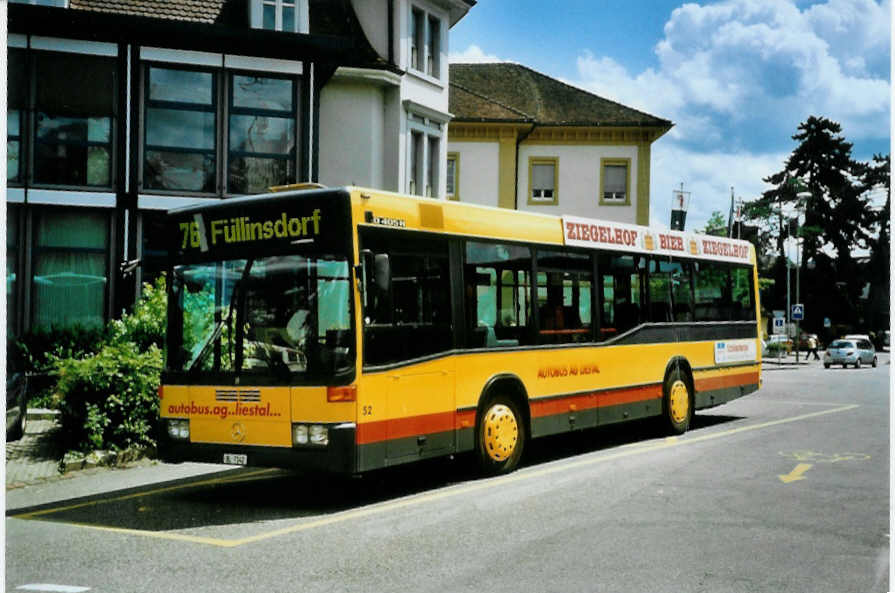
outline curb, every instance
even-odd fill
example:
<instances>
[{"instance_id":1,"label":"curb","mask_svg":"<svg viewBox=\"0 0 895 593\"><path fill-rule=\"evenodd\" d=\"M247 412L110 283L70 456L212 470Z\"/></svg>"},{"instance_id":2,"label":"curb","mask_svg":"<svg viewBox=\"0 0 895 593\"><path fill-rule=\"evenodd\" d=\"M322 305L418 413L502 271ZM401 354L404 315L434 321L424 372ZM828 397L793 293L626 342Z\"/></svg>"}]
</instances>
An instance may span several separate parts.
<instances>
[{"instance_id":1,"label":"curb","mask_svg":"<svg viewBox=\"0 0 895 593\"><path fill-rule=\"evenodd\" d=\"M67 452L59 463L59 473L64 474L75 471L97 468L118 468L145 459L151 461L157 457L155 447L131 447L120 451L106 451L98 450L87 454L76 452Z\"/></svg>"},{"instance_id":2,"label":"curb","mask_svg":"<svg viewBox=\"0 0 895 593\"><path fill-rule=\"evenodd\" d=\"M60 418L61 414L60 410L37 408L28 408L26 417L27 421L33 421L46 420L55 421Z\"/></svg>"}]
</instances>

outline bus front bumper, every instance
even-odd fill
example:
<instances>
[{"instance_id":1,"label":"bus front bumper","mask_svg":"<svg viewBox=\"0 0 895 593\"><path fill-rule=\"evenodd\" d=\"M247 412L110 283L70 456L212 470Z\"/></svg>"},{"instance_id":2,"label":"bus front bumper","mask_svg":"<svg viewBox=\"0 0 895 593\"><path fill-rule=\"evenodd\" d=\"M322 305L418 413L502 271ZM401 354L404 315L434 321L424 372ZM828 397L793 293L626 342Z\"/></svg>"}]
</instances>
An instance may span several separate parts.
<instances>
[{"instance_id":1,"label":"bus front bumper","mask_svg":"<svg viewBox=\"0 0 895 593\"><path fill-rule=\"evenodd\" d=\"M274 467L318 471L341 474L350 474L355 472L356 430L354 424L335 427L329 431L329 443L325 446L304 446L282 447L190 442L173 439L165 432L163 419L159 432L158 451L159 459L167 463L198 462L261 467Z\"/></svg>"}]
</instances>

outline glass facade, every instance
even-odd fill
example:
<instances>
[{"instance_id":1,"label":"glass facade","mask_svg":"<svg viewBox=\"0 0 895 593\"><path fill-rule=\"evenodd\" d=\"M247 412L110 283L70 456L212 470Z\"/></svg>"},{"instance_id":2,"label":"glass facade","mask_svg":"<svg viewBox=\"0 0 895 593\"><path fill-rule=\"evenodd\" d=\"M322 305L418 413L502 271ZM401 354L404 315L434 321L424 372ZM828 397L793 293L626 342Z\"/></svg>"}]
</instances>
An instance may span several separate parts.
<instances>
[{"instance_id":1,"label":"glass facade","mask_svg":"<svg viewBox=\"0 0 895 593\"><path fill-rule=\"evenodd\" d=\"M102 212L79 210L46 210L36 214L34 224L33 273L32 284L32 325L41 328L80 326L89 327L105 323L105 308L108 279L108 258L109 224L108 215Z\"/></svg>"},{"instance_id":2,"label":"glass facade","mask_svg":"<svg viewBox=\"0 0 895 593\"><path fill-rule=\"evenodd\" d=\"M266 192L271 186L282 184L295 177L296 134L295 101L295 84L293 80L255 76L232 75L230 88L231 100L229 119L228 174L228 193L247 194Z\"/></svg>"},{"instance_id":3,"label":"glass facade","mask_svg":"<svg viewBox=\"0 0 895 593\"><path fill-rule=\"evenodd\" d=\"M148 189L213 193L215 189L216 159L216 106L215 79L212 73L208 72L152 67L147 68L147 86L145 126L144 186Z\"/></svg>"}]
</instances>

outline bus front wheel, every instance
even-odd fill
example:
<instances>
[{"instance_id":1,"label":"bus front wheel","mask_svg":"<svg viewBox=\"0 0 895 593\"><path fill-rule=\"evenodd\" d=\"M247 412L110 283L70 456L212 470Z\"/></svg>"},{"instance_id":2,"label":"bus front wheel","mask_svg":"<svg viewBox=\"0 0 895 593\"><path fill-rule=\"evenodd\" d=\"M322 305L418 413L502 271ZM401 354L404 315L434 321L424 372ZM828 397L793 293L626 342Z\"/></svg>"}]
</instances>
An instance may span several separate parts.
<instances>
[{"instance_id":1,"label":"bus front wheel","mask_svg":"<svg viewBox=\"0 0 895 593\"><path fill-rule=\"evenodd\" d=\"M507 473L515 469L521 458L524 447L526 435L524 420L517 403L509 397L498 395L488 401L479 417L477 427L477 450L480 467L486 475L497 475Z\"/></svg>"},{"instance_id":2,"label":"bus front wheel","mask_svg":"<svg viewBox=\"0 0 895 593\"><path fill-rule=\"evenodd\" d=\"M663 385L663 414L666 427L671 434L680 435L687 431L693 415L693 394L686 373L675 367L669 374Z\"/></svg>"}]
</instances>

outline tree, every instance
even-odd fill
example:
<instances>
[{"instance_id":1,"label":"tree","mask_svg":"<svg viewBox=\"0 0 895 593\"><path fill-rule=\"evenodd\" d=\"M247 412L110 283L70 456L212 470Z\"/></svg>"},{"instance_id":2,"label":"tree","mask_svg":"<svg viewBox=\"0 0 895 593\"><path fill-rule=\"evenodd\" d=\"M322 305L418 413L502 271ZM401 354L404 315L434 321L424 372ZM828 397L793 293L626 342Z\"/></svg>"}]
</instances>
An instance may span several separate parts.
<instances>
[{"instance_id":1,"label":"tree","mask_svg":"<svg viewBox=\"0 0 895 593\"><path fill-rule=\"evenodd\" d=\"M727 236L727 223L722 212L717 210L713 211L704 228L701 232L708 235L721 236Z\"/></svg>"},{"instance_id":2,"label":"tree","mask_svg":"<svg viewBox=\"0 0 895 593\"><path fill-rule=\"evenodd\" d=\"M811 315L809 325L817 327L823 317L838 312L838 318L846 322L854 322L858 294L861 288L852 254L854 248L867 248L873 236L874 216L868 207L867 182L868 166L852 159L852 145L841 136L841 125L822 117L812 116L798 126L798 131L792 138L799 143L786 161L782 170L764 179L772 187L759 198L746 204L745 213L747 218L759 224L768 244L775 244L776 257L768 258L769 275L777 280L776 287L786 287L787 257L785 250L786 238L797 234L801 239L801 253L797 259L801 268L803 295ZM774 301L781 304L785 297L777 288ZM831 248L836 258L829 257L826 247ZM797 223L800 213L804 213L804 223Z\"/></svg>"}]
</instances>

